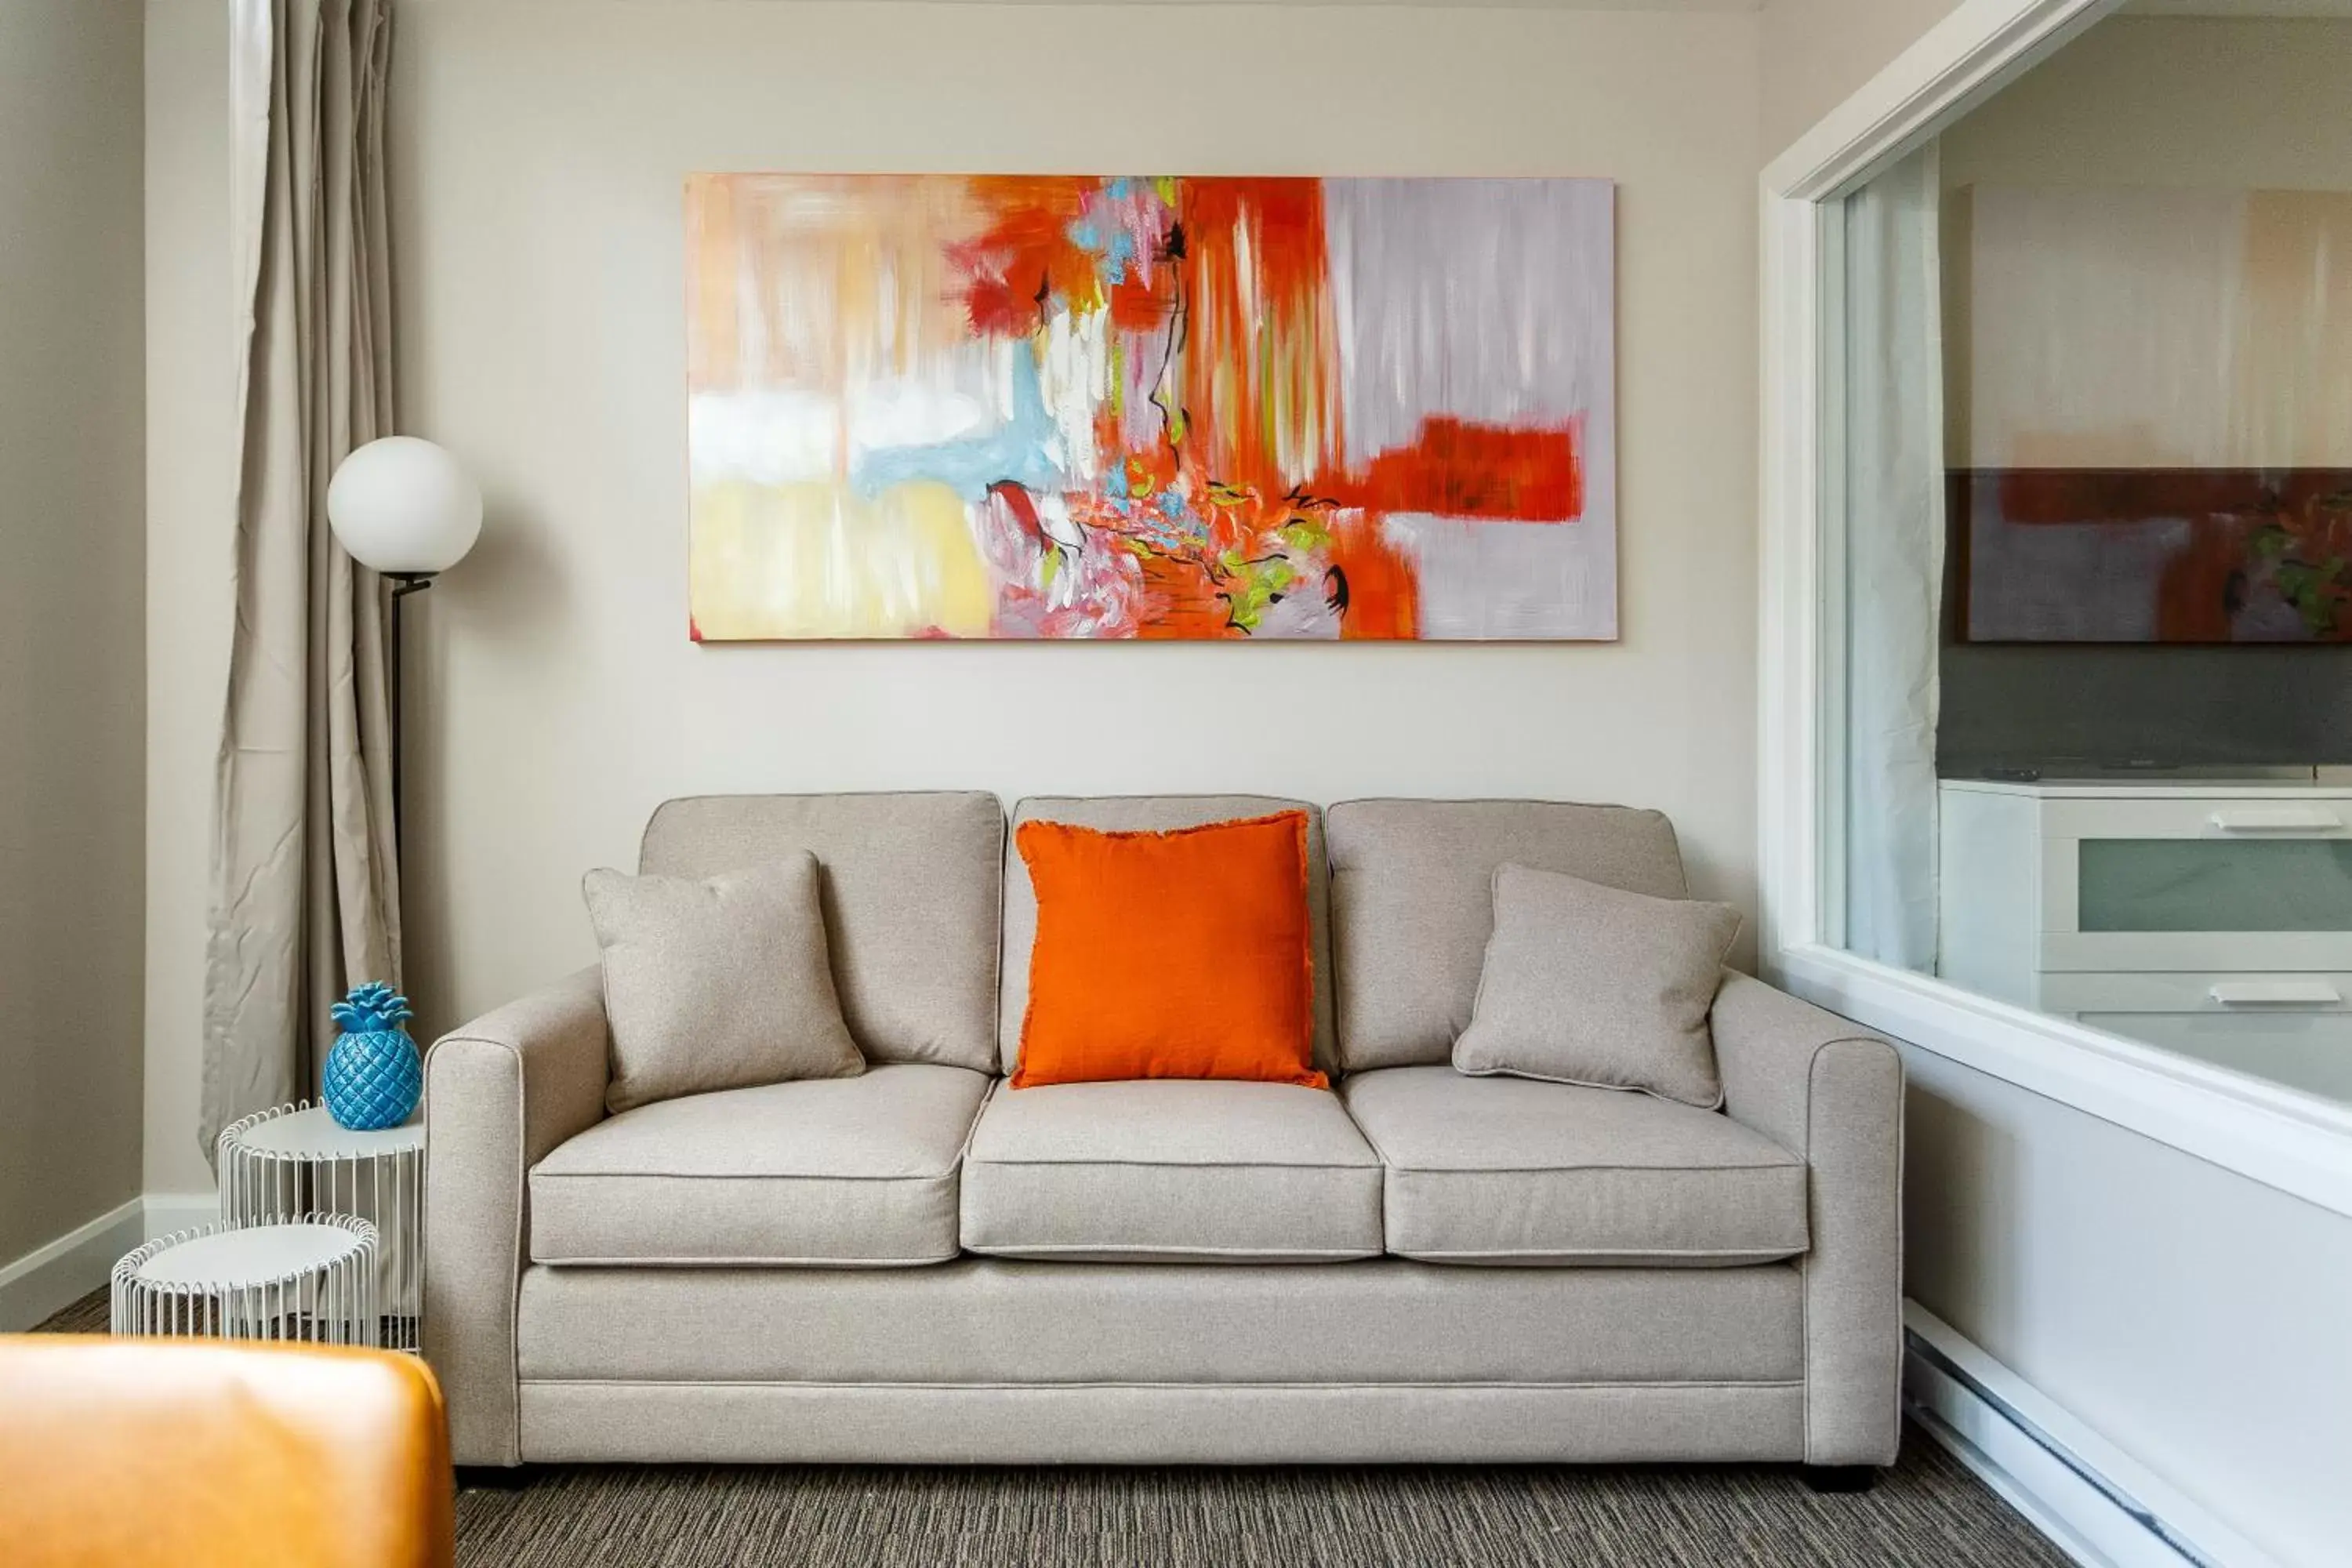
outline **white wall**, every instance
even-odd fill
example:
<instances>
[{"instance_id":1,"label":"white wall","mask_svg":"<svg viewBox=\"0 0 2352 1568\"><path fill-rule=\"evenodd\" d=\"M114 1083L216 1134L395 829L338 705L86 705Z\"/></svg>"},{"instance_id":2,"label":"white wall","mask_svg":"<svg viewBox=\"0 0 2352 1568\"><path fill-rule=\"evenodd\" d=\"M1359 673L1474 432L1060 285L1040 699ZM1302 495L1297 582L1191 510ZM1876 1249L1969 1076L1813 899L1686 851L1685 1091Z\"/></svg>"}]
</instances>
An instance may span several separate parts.
<instances>
[{"instance_id":1,"label":"white wall","mask_svg":"<svg viewBox=\"0 0 2352 1568\"><path fill-rule=\"evenodd\" d=\"M2352 1531L2352 1341L2344 1320L2352 1294L2352 1221L1931 1053L1907 1048L1906 1292L2105 1438L2282 1563L2315 1568L2341 1563Z\"/></svg>"},{"instance_id":2,"label":"white wall","mask_svg":"<svg viewBox=\"0 0 2352 1568\"><path fill-rule=\"evenodd\" d=\"M2352 115L2337 96L2352 62L2352 21L2338 19L2173 18L2123 16L2103 21L1947 130L1941 140L1942 173L1947 187L1977 182L2065 185L2304 190L2352 190Z\"/></svg>"},{"instance_id":3,"label":"white wall","mask_svg":"<svg viewBox=\"0 0 2352 1568\"><path fill-rule=\"evenodd\" d=\"M656 802L677 793L966 786L1001 793L1265 790L1327 801L1361 794L1523 795L1654 805L1675 816L1701 891L1753 907L1756 17L1376 8L464 3L407 0L394 66L392 153L404 425L452 446L481 478L489 510L481 548L423 600L412 626L408 884L413 984L427 1026L440 1027L593 957L576 884L591 865L633 865L636 833ZM689 170L1027 170L1605 174L1620 180L1622 643L1613 646L693 646L686 635L681 179ZM1056 89L1055 72L1103 85Z\"/></svg>"},{"instance_id":4,"label":"white wall","mask_svg":"<svg viewBox=\"0 0 2352 1568\"><path fill-rule=\"evenodd\" d=\"M141 14L137 0L16 0L0 8L0 1267L138 1194L140 1182L142 812L141 423Z\"/></svg>"},{"instance_id":5,"label":"white wall","mask_svg":"<svg viewBox=\"0 0 2352 1568\"><path fill-rule=\"evenodd\" d=\"M1956 8L1962 0L1766 0L1762 8L1760 136L1762 161L1769 162Z\"/></svg>"}]
</instances>

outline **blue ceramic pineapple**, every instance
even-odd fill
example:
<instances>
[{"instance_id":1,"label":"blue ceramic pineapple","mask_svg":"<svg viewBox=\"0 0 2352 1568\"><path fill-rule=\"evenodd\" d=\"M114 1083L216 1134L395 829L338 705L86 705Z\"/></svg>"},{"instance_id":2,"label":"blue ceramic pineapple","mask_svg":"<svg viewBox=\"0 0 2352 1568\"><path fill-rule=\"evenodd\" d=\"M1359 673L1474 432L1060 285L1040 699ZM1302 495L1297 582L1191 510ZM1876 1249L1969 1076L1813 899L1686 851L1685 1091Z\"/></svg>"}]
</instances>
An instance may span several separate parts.
<instances>
[{"instance_id":1,"label":"blue ceramic pineapple","mask_svg":"<svg viewBox=\"0 0 2352 1568\"><path fill-rule=\"evenodd\" d=\"M369 983L354 988L331 1012L341 1031L324 1064L324 1099L331 1116L340 1126L355 1131L379 1130L404 1124L416 1106L422 1089L422 1068L418 1048L402 1026L413 1016L405 999L383 983Z\"/></svg>"}]
</instances>

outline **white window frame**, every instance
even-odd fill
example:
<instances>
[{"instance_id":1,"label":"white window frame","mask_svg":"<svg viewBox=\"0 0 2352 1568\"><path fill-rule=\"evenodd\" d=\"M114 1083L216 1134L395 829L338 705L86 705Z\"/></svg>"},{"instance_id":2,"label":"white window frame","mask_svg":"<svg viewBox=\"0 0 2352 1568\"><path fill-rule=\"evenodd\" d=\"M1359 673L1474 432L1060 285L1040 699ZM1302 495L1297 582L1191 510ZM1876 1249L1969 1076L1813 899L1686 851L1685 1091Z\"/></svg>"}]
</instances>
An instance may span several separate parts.
<instances>
[{"instance_id":1,"label":"white window frame","mask_svg":"<svg viewBox=\"0 0 2352 1568\"><path fill-rule=\"evenodd\" d=\"M1828 875L1835 737L1821 721L1827 681L1840 678L1843 643L1824 603L1826 506L1843 470L1838 424L1824 417L1838 327L1823 308L1842 195L2113 9L2118 0L1968 0L1767 168L1762 178L1761 513L1759 644L1759 867L1762 962L1767 976L1794 993L1914 1045L2352 1217L2352 1109L1853 955L1822 941L1836 889Z\"/></svg>"}]
</instances>

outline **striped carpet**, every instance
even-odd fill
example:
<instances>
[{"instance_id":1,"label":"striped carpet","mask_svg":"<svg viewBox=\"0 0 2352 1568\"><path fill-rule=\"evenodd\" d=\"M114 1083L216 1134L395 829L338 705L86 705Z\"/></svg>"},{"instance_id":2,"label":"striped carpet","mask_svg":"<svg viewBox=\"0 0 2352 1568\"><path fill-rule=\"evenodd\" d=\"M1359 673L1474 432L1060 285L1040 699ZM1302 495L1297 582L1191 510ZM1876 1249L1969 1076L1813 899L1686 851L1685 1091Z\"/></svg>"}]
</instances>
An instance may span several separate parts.
<instances>
[{"instance_id":1,"label":"striped carpet","mask_svg":"<svg viewBox=\"0 0 2352 1568\"><path fill-rule=\"evenodd\" d=\"M465 1568L1429 1568L1558 1565L1617 1568L2064 1568L2067 1560L1938 1447L1913 1427L1899 1462L1868 1494L1814 1496L1788 1467L1526 1467L1247 1469L559 1467L533 1468L520 1490L467 1490L458 1496L458 1562ZM58 1331L103 1331L107 1302L101 1291L41 1326Z\"/></svg>"}]
</instances>

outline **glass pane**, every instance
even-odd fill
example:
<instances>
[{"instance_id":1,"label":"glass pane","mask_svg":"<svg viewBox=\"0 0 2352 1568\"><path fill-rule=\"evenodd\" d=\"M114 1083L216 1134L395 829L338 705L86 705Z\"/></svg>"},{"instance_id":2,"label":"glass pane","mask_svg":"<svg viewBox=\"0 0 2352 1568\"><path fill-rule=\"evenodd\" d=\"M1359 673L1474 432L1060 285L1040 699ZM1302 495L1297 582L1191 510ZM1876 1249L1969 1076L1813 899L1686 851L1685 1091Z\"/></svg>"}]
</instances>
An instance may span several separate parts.
<instances>
[{"instance_id":1,"label":"glass pane","mask_svg":"<svg viewBox=\"0 0 2352 1568\"><path fill-rule=\"evenodd\" d=\"M2130 816L2135 800L2279 798L2352 758L2352 186L2265 180L2252 164L2117 163L2105 117L2078 112L2084 82L2130 97L2154 59L2208 81L2218 26L2136 22L2094 26L1816 211L1816 421L1812 441L1815 557L1789 550L1774 564L1814 575L1816 896L1791 908L1821 943L2021 1006L2041 1005L2049 962L2168 974L2144 1000L2181 1000L2183 1013L2103 1016L2108 1028L2321 1094L2352 1093L2352 1002L2325 1014L2208 1003L2185 969L2316 963L2352 973L2352 836L2311 827L2080 845L2066 799L2113 805L2097 832L2147 835L2203 815ZM2182 120L2177 95L2149 87L2140 96L2188 145L2277 142L2261 96L2217 88ZM2044 870L2079 878L2063 934L2045 929Z\"/></svg>"},{"instance_id":2,"label":"glass pane","mask_svg":"<svg viewBox=\"0 0 2352 1568\"><path fill-rule=\"evenodd\" d=\"M2078 920L2082 931L2352 931L2352 841L2301 839L2263 840L2086 839L2080 843Z\"/></svg>"},{"instance_id":3,"label":"glass pane","mask_svg":"<svg viewBox=\"0 0 2352 1568\"><path fill-rule=\"evenodd\" d=\"M2226 1068L2341 1101L2352 1102L2352 1017L2341 1013L2281 1012L2277 1013L2158 1014L2084 1013L2081 1022Z\"/></svg>"}]
</instances>

